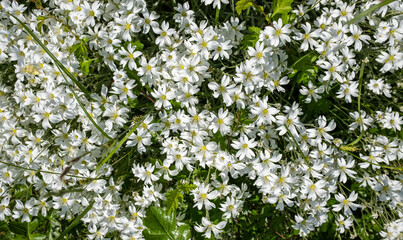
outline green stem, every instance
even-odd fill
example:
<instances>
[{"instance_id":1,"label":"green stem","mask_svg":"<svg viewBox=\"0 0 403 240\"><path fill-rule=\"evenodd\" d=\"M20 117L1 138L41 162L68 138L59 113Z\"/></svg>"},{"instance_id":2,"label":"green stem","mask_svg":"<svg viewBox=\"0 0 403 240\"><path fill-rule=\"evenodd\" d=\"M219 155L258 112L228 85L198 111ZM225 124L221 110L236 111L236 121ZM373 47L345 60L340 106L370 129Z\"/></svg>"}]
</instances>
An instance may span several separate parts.
<instances>
[{"instance_id":1,"label":"green stem","mask_svg":"<svg viewBox=\"0 0 403 240\"><path fill-rule=\"evenodd\" d=\"M57 172L46 171L42 170L33 169L20 166L5 162L0 160L0 163L4 164L8 166L17 168L29 171L32 171L37 172L50 174L61 175L61 173ZM88 179L92 179L94 178L89 178L81 176L71 175L66 175L66 176L78 178Z\"/></svg>"},{"instance_id":2,"label":"green stem","mask_svg":"<svg viewBox=\"0 0 403 240\"><path fill-rule=\"evenodd\" d=\"M114 139L113 138L109 136L106 132L103 131L100 127L94 120L88 112L85 107L82 103L72 87L68 82L67 85L71 91L77 101L79 105L82 109L86 115L92 123L98 130L101 134L110 140ZM63 72L61 73L64 79L65 79ZM60 66L57 65L57 66L60 70Z\"/></svg>"},{"instance_id":3,"label":"green stem","mask_svg":"<svg viewBox=\"0 0 403 240\"><path fill-rule=\"evenodd\" d=\"M302 155L304 158L304 160L307 164L307 155L306 157L299 145L294 137L290 131L286 124L284 124L284 125L287 130L288 134L292 137L293 141L297 147L299 151Z\"/></svg>"},{"instance_id":4,"label":"green stem","mask_svg":"<svg viewBox=\"0 0 403 240\"><path fill-rule=\"evenodd\" d=\"M74 83L82 90L89 99L92 99L90 95L90 92L86 89L84 87L65 67L63 65L50 51L40 40L31 30L30 28L19 19L13 15L11 13L10 16L11 16L19 22L22 26L34 39L42 48L49 56L54 62L57 66L61 68Z\"/></svg>"},{"instance_id":5,"label":"green stem","mask_svg":"<svg viewBox=\"0 0 403 240\"><path fill-rule=\"evenodd\" d=\"M216 8L215 21L215 25L218 26L219 22L219 18L220 10L217 6Z\"/></svg>"},{"instance_id":6,"label":"green stem","mask_svg":"<svg viewBox=\"0 0 403 240\"><path fill-rule=\"evenodd\" d=\"M96 169L97 170L99 170L113 155L123 144L128 138L137 128L143 122L147 115L144 115L138 123L134 126L132 128L125 136L117 145L107 156L107 157L102 160L98 165Z\"/></svg>"},{"instance_id":7,"label":"green stem","mask_svg":"<svg viewBox=\"0 0 403 240\"><path fill-rule=\"evenodd\" d=\"M341 150L362 161L367 162L367 163L375 165L380 167L389 169L394 170L403 171L403 167L391 167L386 165L382 165L374 163L371 162L363 159L350 152L346 150L345 150L338 148Z\"/></svg>"},{"instance_id":8,"label":"green stem","mask_svg":"<svg viewBox=\"0 0 403 240\"><path fill-rule=\"evenodd\" d=\"M365 65L365 60L363 61L362 62L359 77L359 90L358 101L358 105L359 121L362 122L361 113L361 106L360 101L361 103L362 84L363 76ZM352 142L346 145L351 146L357 144L361 139L363 136L364 131L363 130L360 125L358 125L360 132L361 132L358 138Z\"/></svg>"}]
</instances>

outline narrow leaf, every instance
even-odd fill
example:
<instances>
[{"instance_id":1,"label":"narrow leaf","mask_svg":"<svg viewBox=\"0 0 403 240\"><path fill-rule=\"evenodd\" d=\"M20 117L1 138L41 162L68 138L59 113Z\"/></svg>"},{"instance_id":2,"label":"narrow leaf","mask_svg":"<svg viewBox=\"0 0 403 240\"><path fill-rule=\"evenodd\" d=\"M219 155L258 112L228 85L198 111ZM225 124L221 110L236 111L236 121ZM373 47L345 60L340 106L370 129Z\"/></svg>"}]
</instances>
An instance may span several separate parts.
<instances>
[{"instance_id":1,"label":"narrow leaf","mask_svg":"<svg viewBox=\"0 0 403 240\"><path fill-rule=\"evenodd\" d=\"M16 234L23 235L23 236L27 236L28 231L27 230L27 223L21 223L13 221L11 221L10 223L9 221L8 227L10 231Z\"/></svg>"},{"instance_id":2,"label":"narrow leaf","mask_svg":"<svg viewBox=\"0 0 403 240\"><path fill-rule=\"evenodd\" d=\"M137 128L144 120L146 117L146 115L142 117L136 125L132 127L132 128L120 141L114 149L99 163L96 170L99 170L113 155L123 144L128 138Z\"/></svg>"},{"instance_id":3,"label":"narrow leaf","mask_svg":"<svg viewBox=\"0 0 403 240\"><path fill-rule=\"evenodd\" d=\"M93 199L83 212L74 219L71 223L59 236L56 240L62 240L64 236L70 232L80 221L87 213L92 207L95 202Z\"/></svg>"},{"instance_id":4,"label":"narrow leaf","mask_svg":"<svg viewBox=\"0 0 403 240\"><path fill-rule=\"evenodd\" d=\"M318 54L316 51L312 51L307 54L303 56L293 63L291 67L292 68L296 70L300 70L302 71L306 70L306 66L315 61L316 61Z\"/></svg>"},{"instance_id":5,"label":"narrow leaf","mask_svg":"<svg viewBox=\"0 0 403 240\"><path fill-rule=\"evenodd\" d=\"M384 6L389 4L397 0L384 0L378 4L373 6L367 10L358 14L354 18L347 22L347 24L352 24L356 22L363 17Z\"/></svg>"},{"instance_id":6,"label":"narrow leaf","mask_svg":"<svg viewBox=\"0 0 403 240\"><path fill-rule=\"evenodd\" d=\"M78 103L86 115L96 128L100 131L102 135L111 140L112 138L105 132L102 129L94 120L88 112L83 104L80 100L78 96L77 95L74 90L68 82L67 85L71 91ZM65 80L65 77L63 73L62 74L62 75Z\"/></svg>"},{"instance_id":7,"label":"narrow leaf","mask_svg":"<svg viewBox=\"0 0 403 240\"><path fill-rule=\"evenodd\" d=\"M90 92L70 73L63 65L50 51L40 40L32 31L30 28L19 19L13 15L9 14L18 21L23 27L34 39L44 50L52 59L58 67L60 67L63 72L79 87L81 91L83 91L88 98L92 99L90 95Z\"/></svg>"}]
</instances>

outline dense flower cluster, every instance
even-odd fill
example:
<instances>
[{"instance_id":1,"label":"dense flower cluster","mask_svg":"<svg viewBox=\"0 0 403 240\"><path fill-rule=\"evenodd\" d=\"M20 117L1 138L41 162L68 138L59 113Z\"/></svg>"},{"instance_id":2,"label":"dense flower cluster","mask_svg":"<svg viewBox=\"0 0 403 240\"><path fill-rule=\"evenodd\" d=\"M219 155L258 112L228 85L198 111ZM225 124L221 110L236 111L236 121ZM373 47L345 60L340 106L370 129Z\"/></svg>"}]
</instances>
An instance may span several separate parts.
<instances>
[{"instance_id":1,"label":"dense flower cluster","mask_svg":"<svg viewBox=\"0 0 403 240\"><path fill-rule=\"evenodd\" d=\"M379 99L396 100L396 93L403 81L392 76L403 68L403 17L393 12L403 12L403 2L395 1L366 16L365 28L359 23L348 24L355 14L368 9L380 1L309 1L294 8L296 20L288 22L280 18L262 28L255 43L245 48L243 41L248 27L235 15L219 25L197 18L189 3L177 3L173 17L162 19L145 0L84 1L42 0L47 10L33 8L16 1L2 0L0 7L0 63L12 70L0 76L0 220L18 219L22 222L30 222L38 216L46 216L51 210L62 219L72 219L94 201L92 209L81 219L88 228L88 239L101 239L114 232L122 239L142 239L143 221L149 206L164 206L166 194L178 184L192 184L188 200L176 212L192 207L206 212L192 229L207 238L220 236L231 222L247 212L243 209L249 199L258 194L262 205L270 204L280 211L293 210L290 225L304 237L327 222L331 211L340 235L354 228L355 211L368 211L374 216L391 211L380 234L384 239L400 239L403 233L403 175L397 169L403 158L403 141L401 137L403 118L400 106L384 107ZM311 53L318 58L313 64L318 78L298 85L292 83L295 68L291 67L287 45L297 45L301 54ZM99 92L84 93L64 74L62 70L13 16L25 23L73 76L84 79L89 89L98 87ZM81 42L87 44L93 67L100 72L105 69L101 87L96 85L99 78L92 79L83 72L82 62L72 50ZM328 112L313 118L304 112L305 105L317 103L324 98L330 99L333 104ZM127 152L133 156L130 175L117 177L117 169L114 165ZM112 162L99 163L135 124L139 125L119 150ZM229 7L229 0L201 0L203 4L219 9ZM364 95L378 98L379 106L359 107ZM153 109L138 116L132 103L147 103ZM32 195L15 197L14 187L29 187ZM220 219L213 219L209 213L215 209L221 212ZM124 184L135 181L138 189L128 189ZM348 133L358 133L360 145L349 144L357 138ZM346 116L332 115L333 105ZM291 85L297 87L296 96L289 97ZM140 45L143 38L150 41L145 49ZM374 59L367 58L367 51L375 51ZM357 188L348 190L345 184L356 184ZM237 61L237 66L225 66L229 61ZM91 122L84 109L104 133ZM178 218L185 222L187 215L179 214ZM68 191L79 187L81 191ZM367 195L360 195L364 188ZM207 175L197 173L206 170Z\"/></svg>"}]
</instances>

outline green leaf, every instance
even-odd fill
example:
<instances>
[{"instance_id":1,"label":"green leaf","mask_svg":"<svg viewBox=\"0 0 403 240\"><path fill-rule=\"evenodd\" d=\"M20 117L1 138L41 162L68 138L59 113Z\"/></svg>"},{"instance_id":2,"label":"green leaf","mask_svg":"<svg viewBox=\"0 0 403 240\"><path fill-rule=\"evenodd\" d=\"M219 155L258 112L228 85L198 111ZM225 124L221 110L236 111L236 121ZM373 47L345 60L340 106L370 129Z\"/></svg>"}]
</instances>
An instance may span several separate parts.
<instances>
[{"instance_id":1,"label":"green leaf","mask_svg":"<svg viewBox=\"0 0 403 240\"><path fill-rule=\"evenodd\" d=\"M248 28L250 34L245 35L241 43L243 49L247 49L249 47L254 47L256 43L259 39L259 37L261 29L257 27L253 26Z\"/></svg>"},{"instance_id":2,"label":"green leaf","mask_svg":"<svg viewBox=\"0 0 403 240\"><path fill-rule=\"evenodd\" d=\"M35 0L35 7L39 9L43 6L42 5L41 0Z\"/></svg>"},{"instance_id":3,"label":"green leaf","mask_svg":"<svg viewBox=\"0 0 403 240\"><path fill-rule=\"evenodd\" d=\"M61 225L59 221L56 221L58 220L53 217L50 217L49 220L50 225L52 228L56 227L60 227Z\"/></svg>"},{"instance_id":4,"label":"green leaf","mask_svg":"<svg viewBox=\"0 0 403 240\"><path fill-rule=\"evenodd\" d=\"M29 228L30 226L29 231L30 233L36 230L39 224L39 223L38 219L37 219L33 220L33 221L29 223Z\"/></svg>"},{"instance_id":5,"label":"green leaf","mask_svg":"<svg viewBox=\"0 0 403 240\"><path fill-rule=\"evenodd\" d=\"M80 48L81 42L79 43L77 43L71 46L69 50L70 53L74 53Z\"/></svg>"},{"instance_id":6,"label":"green leaf","mask_svg":"<svg viewBox=\"0 0 403 240\"><path fill-rule=\"evenodd\" d=\"M293 0L274 0L272 4L273 12L273 16L277 14L288 14L292 9L291 5L293 2Z\"/></svg>"},{"instance_id":7,"label":"green leaf","mask_svg":"<svg viewBox=\"0 0 403 240\"><path fill-rule=\"evenodd\" d=\"M181 225L175 233L175 239L180 240L186 240L190 239L191 235L190 226L186 224L182 225Z\"/></svg>"},{"instance_id":8,"label":"green leaf","mask_svg":"<svg viewBox=\"0 0 403 240\"><path fill-rule=\"evenodd\" d=\"M47 236L45 234L37 233L36 234L30 235L29 239L32 240L42 240L47 239Z\"/></svg>"},{"instance_id":9,"label":"green leaf","mask_svg":"<svg viewBox=\"0 0 403 240\"><path fill-rule=\"evenodd\" d=\"M142 50L144 48L144 44L143 44L138 40L136 41L132 44L132 45L136 47L135 49L138 51Z\"/></svg>"},{"instance_id":10,"label":"green leaf","mask_svg":"<svg viewBox=\"0 0 403 240\"><path fill-rule=\"evenodd\" d=\"M174 211L178 208L179 204L179 200L181 203L183 199L183 196L180 189L175 189L166 193L166 199L165 203L167 211L170 212Z\"/></svg>"},{"instance_id":11,"label":"green leaf","mask_svg":"<svg viewBox=\"0 0 403 240\"><path fill-rule=\"evenodd\" d=\"M195 189L196 187L196 185L194 184L185 184L187 183L180 185L180 188L185 194L189 194L191 190Z\"/></svg>"},{"instance_id":12,"label":"green leaf","mask_svg":"<svg viewBox=\"0 0 403 240\"><path fill-rule=\"evenodd\" d=\"M128 98L128 105L132 108L136 108L136 106L137 106L139 102L137 98L131 99L129 96Z\"/></svg>"},{"instance_id":13,"label":"green leaf","mask_svg":"<svg viewBox=\"0 0 403 240\"><path fill-rule=\"evenodd\" d=\"M395 1L397 0L384 0L378 4L373 6L367 10L358 14L354 18L347 22L347 24L352 24L356 22L360 19L369 14L378 9Z\"/></svg>"},{"instance_id":14,"label":"green leaf","mask_svg":"<svg viewBox=\"0 0 403 240\"><path fill-rule=\"evenodd\" d=\"M249 8L253 6L252 0L239 0L238 2L237 0L236 6L236 10L239 16L241 14L243 10L247 10Z\"/></svg>"},{"instance_id":15,"label":"green leaf","mask_svg":"<svg viewBox=\"0 0 403 240\"><path fill-rule=\"evenodd\" d=\"M248 30L254 35L258 35L259 37L261 29L259 27L251 26L252 27L248 27Z\"/></svg>"},{"instance_id":16,"label":"green leaf","mask_svg":"<svg viewBox=\"0 0 403 240\"><path fill-rule=\"evenodd\" d=\"M97 170L99 170L113 155L123 144L128 138L137 128L144 120L145 119L147 115L144 115L139 121L138 119L138 123L132 127L132 129L122 138L114 149L110 152L109 153L98 165L96 169Z\"/></svg>"},{"instance_id":17,"label":"green leaf","mask_svg":"<svg viewBox=\"0 0 403 240\"><path fill-rule=\"evenodd\" d=\"M25 185L19 184L14 187L14 197L17 199L23 198L24 197L28 195L28 196L32 195L32 186L29 187Z\"/></svg>"},{"instance_id":18,"label":"green leaf","mask_svg":"<svg viewBox=\"0 0 403 240\"><path fill-rule=\"evenodd\" d=\"M84 75L88 75L89 73L89 68L92 62L96 60L95 57L94 59L84 60L80 63L81 67L82 72L83 70Z\"/></svg>"},{"instance_id":19,"label":"green leaf","mask_svg":"<svg viewBox=\"0 0 403 240\"><path fill-rule=\"evenodd\" d=\"M16 234L23 235L23 236L27 236L28 232L27 225L27 223L21 223L13 221L10 221L8 225L10 231Z\"/></svg>"},{"instance_id":20,"label":"green leaf","mask_svg":"<svg viewBox=\"0 0 403 240\"><path fill-rule=\"evenodd\" d=\"M67 86L68 86L79 105L82 109L86 115L92 123L102 135L111 140L113 139L105 132L102 129L94 120L88 112L75 92L71 85L67 82ZM67 81L67 80L62 72L62 77ZM59 68L60 70L60 66L56 66Z\"/></svg>"},{"instance_id":21,"label":"green leaf","mask_svg":"<svg viewBox=\"0 0 403 240\"><path fill-rule=\"evenodd\" d=\"M65 230L61 233L57 239L58 240L62 240L66 234L68 234L81 220L87 213L92 207L95 202L95 200L92 200L90 203L80 215L76 216L76 217Z\"/></svg>"},{"instance_id":22,"label":"green leaf","mask_svg":"<svg viewBox=\"0 0 403 240\"><path fill-rule=\"evenodd\" d=\"M41 16L41 15L37 17L37 21L43 21L51 17L49 15L47 16Z\"/></svg>"},{"instance_id":23,"label":"green leaf","mask_svg":"<svg viewBox=\"0 0 403 240\"><path fill-rule=\"evenodd\" d=\"M178 233L175 233L176 227L176 217L174 212L168 213L161 208L153 206L148 209L146 213L146 217L143 220L143 225L148 228L143 231L143 234L146 240L176 240L174 236Z\"/></svg>"},{"instance_id":24,"label":"green leaf","mask_svg":"<svg viewBox=\"0 0 403 240\"><path fill-rule=\"evenodd\" d=\"M306 69L306 65L314 62L318 59L318 55L319 55L316 51L312 51L307 54L303 56L293 63L291 67L292 68L296 70L300 70L303 71Z\"/></svg>"}]
</instances>

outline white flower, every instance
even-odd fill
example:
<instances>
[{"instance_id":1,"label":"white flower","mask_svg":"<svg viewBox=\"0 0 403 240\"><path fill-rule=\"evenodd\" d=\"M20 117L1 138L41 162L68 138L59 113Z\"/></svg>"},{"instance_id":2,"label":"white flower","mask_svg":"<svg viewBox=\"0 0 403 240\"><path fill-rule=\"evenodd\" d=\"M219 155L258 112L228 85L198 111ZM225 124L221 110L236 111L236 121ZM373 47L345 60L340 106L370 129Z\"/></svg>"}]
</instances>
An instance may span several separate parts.
<instances>
[{"instance_id":1,"label":"white flower","mask_svg":"<svg viewBox=\"0 0 403 240\"><path fill-rule=\"evenodd\" d=\"M222 231L226 224L226 222L224 221L217 223L219 224L214 224L210 221L203 217L202 220L202 226L198 225L195 226L195 230L198 232L204 232L203 236L204 235L207 238L211 238L211 234L213 231L214 237L219 237L219 235Z\"/></svg>"},{"instance_id":2,"label":"white flower","mask_svg":"<svg viewBox=\"0 0 403 240\"><path fill-rule=\"evenodd\" d=\"M319 43L315 40L313 39L319 37L319 34L320 30L318 29L314 30L316 31L311 32L311 25L308 21L307 23L302 25L303 30L304 28L305 33L299 33L297 39L299 40L303 40L303 42L300 47L303 51L307 51L308 49L309 48L314 49L318 44Z\"/></svg>"},{"instance_id":3,"label":"white flower","mask_svg":"<svg viewBox=\"0 0 403 240\"><path fill-rule=\"evenodd\" d=\"M347 103L351 103L352 102L352 98L350 97L358 97L358 83L356 82L350 82L350 84L341 84L341 86L338 92L337 93L337 98L344 98Z\"/></svg>"},{"instance_id":4,"label":"white flower","mask_svg":"<svg viewBox=\"0 0 403 240\"><path fill-rule=\"evenodd\" d=\"M120 65L125 66L127 63L129 69L132 70L136 68L137 68L137 66L135 60L138 56L142 55L143 54L139 51L135 51L136 47L131 45L133 44L129 43L127 50L122 47L119 51L119 53Z\"/></svg>"},{"instance_id":5,"label":"white flower","mask_svg":"<svg viewBox=\"0 0 403 240\"><path fill-rule=\"evenodd\" d=\"M344 158L338 158L337 160L338 168L337 170L333 172L333 176L336 177L340 176L339 181L343 183L346 183L347 181L347 176L352 177L350 178L355 178L354 175L358 173L357 172L350 169L354 167L354 165L355 161L350 159L349 160L346 164L346 162Z\"/></svg>"},{"instance_id":6,"label":"white flower","mask_svg":"<svg viewBox=\"0 0 403 240\"><path fill-rule=\"evenodd\" d=\"M314 230L314 228L312 222L313 219L310 215L308 219L305 219L298 214L295 216L296 224L291 226L298 231L299 229L299 234L302 238L303 237L307 236L310 232Z\"/></svg>"},{"instance_id":7,"label":"white flower","mask_svg":"<svg viewBox=\"0 0 403 240\"><path fill-rule=\"evenodd\" d=\"M161 28L155 27L155 29L153 29L156 34L159 34L155 41L156 44L161 46L166 45L171 45L172 42L170 36L174 34L175 32L175 30L169 28L169 23L163 21L161 25Z\"/></svg>"},{"instance_id":8,"label":"white flower","mask_svg":"<svg viewBox=\"0 0 403 240\"><path fill-rule=\"evenodd\" d=\"M354 48L356 51L360 51L362 48L362 42L368 44L368 41L372 39L367 35L363 35L362 32L362 30L357 25L351 24L350 27L350 32L353 36L348 37L346 40L346 45L349 46L353 44L354 44Z\"/></svg>"},{"instance_id":9,"label":"white flower","mask_svg":"<svg viewBox=\"0 0 403 240\"><path fill-rule=\"evenodd\" d=\"M235 85L236 84L230 84L231 78L227 75L223 75L222 80L221 78L221 82L220 86L219 84L215 82L211 82L208 84L209 90L210 88L213 92L213 97L218 98L220 94L221 96L222 94L223 101L225 102L226 106L230 106L233 102L233 101L230 96L230 93L233 92Z\"/></svg>"},{"instance_id":10,"label":"white flower","mask_svg":"<svg viewBox=\"0 0 403 240\"><path fill-rule=\"evenodd\" d=\"M210 201L215 199L218 197L219 193L216 189L210 192L210 185L208 184L206 185L203 183L198 186L197 187L196 189L192 190L192 194L194 197L194 203L195 201L194 207L196 207L200 210L201 210L203 206L208 210L209 210L215 207L215 204Z\"/></svg>"},{"instance_id":11,"label":"white flower","mask_svg":"<svg viewBox=\"0 0 403 240\"><path fill-rule=\"evenodd\" d=\"M301 86L300 93L303 95L307 95L307 97L305 100L306 103L310 103L312 98L316 101L322 97L319 94L324 92L324 90L323 86L317 87L310 81L308 83L308 88L304 86Z\"/></svg>"},{"instance_id":12,"label":"white flower","mask_svg":"<svg viewBox=\"0 0 403 240\"><path fill-rule=\"evenodd\" d=\"M357 200L358 196L358 193L354 193L356 192L354 191L350 194L349 198L346 199L345 196L340 193L336 194L335 197L336 200L339 201L339 204L337 204L333 205L333 211L339 212L342 208L344 210L344 214L347 216L352 215L352 213L351 209L354 210L355 210L359 207L361 207L361 205L354 203L353 202Z\"/></svg>"},{"instance_id":13,"label":"white flower","mask_svg":"<svg viewBox=\"0 0 403 240\"><path fill-rule=\"evenodd\" d=\"M114 105L109 105L105 106L105 110L106 109L103 115L104 116L109 118L105 123L105 125L108 127L106 128L110 130L113 128L113 124L116 124L117 126L121 126L126 122L125 118L127 117L127 112L129 112L128 108L120 107L115 103Z\"/></svg>"},{"instance_id":14,"label":"white flower","mask_svg":"<svg viewBox=\"0 0 403 240\"><path fill-rule=\"evenodd\" d=\"M265 31L270 37L270 43L275 47L277 47L280 43L284 44L291 41L290 37L287 35L291 33L290 27L291 27L290 23L283 26L283 23L281 18L279 18L278 21L274 21L273 23L273 27L266 27Z\"/></svg>"},{"instance_id":15,"label":"white flower","mask_svg":"<svg viewBox=\"0 0 403 240\"><path fill-rule=\"evenodd\" d=\"M148 131L141 129L138 132L137 130L137 134L134 133L129 136L127 143L127 147L129 147L137 145L137 151L142 154L142 153L146 152L146 147L144 146L148 146L151 145L151 135Z\"/></svg>"},{"instance_id":16,"label":"white flower","mask_svg":"<svg viewBox=\"0 0 403 240\"><path fill-rule=\"evenodd\" d=\"M211 122L212 122L208 129L210 129L215 133L219 130L222 135L223 136L224 136L231 133L231 127L234 118L232 114L226 108L225 112L224 109L220 108L218 112L218 117L214 116Z\"/></svg>"},{"instance_id":17,"label":"white flower","mask_svg":"<svg viewBox=\"0 0 403 240\"><path fill-rule=\"evenodd\" d=\"M360 131L366 131L373 121L373 119L369 116L367 116L366 112L362 110L361 111L361 117L360 114L357 112L350 112L349 115L355 120L354 122L350 124L350 130L354 130L359 126Z\"/></svg>"},{"instance_id":18,"label":"white flower","mask_svg":"<svg viewBox=\"0 0 403 240\"><path fill-rule=\"evenodd\" d=\"M344 233L345 231L345 229L349 229L353 224L353 220L349 216L346 220L345 217L342 215L340 215L337 217L336 224L338 226L337 230L341 232L339 233Z\"/></svg>"},{"instance_id":19,"label":"white flower","mask_svg":"<svg viewBox=\"0 0 403 240\"><path fill-rule=\"evenodd\" d=\"M95 18L98 18L103 12L103 10L98 8L101 6L101 3L97 1L95 1L90 7L90 4L89 3L84 1L83 4L82 9L86 17L85 23L91 26L94 26L95 24Z\"/></svg>"},{"instance_id":20,"label":"white flower","mask_svg":"<svg viewBox=\"0 0 403 240\"><path fill-rule=\"evenodd\" d=\"M211 55L212 59L215 60L219 57L222 59L229 59L230 57L232 45L230 43L232 42L229 40L227 41L218 41L213 43L212 49L214 50L212 54Z\"/></svg>"},{"instance_id":21,"label":"white flower","mask_svg":"<svg viewBox=\"0 0 403 240\"><path fill-rule=\"evenodd\" d=\"M237 157L241 160L243 160L246 156L246 158L250 159L253 157L255 157L255 152L251 149L253 148L258 144L253 140L255 139L248 139L246 135L244 135L238 140L234 140L234 141L231 145L233 148L238 150L237 154L236 152L236 157Z\"/></svg>"},{"instance_id":22,"label":"white flower","mask_svg":"<svg viewBox=\"0 0 403 240\"><path fill-rule=\"evenodd\" d=\"M234 218L238 216L243 204L243 202L233 197L227 197L225 203L221 204L221 206L220 210L224 212L223 216L226 218L230 218L232 217Z\"/></svg>"},{"instance_id":23,"label":"white flower","mask_svg":"<svg viewBox=\"0 0 403 240\"><path fill-rule=\"evenodd\" d=\"M138 24L143 26L143 33L146 34L149 32L150 28L150 26L153 30L155 32L159 25L157 21L153 21L159 18L159 16L156 12L152 11L150 14L148 11L149 10L146 10L142 12L143 18L140 18Z\"/></svg>"},{"instance_id":24,"label":"white flower","mask_svg":"<svg viewBox=\"0 0 403 240\"><path fill-rule=\"evenodd\" d=\"M395 131L400 131L401 129L401 125L403 125L403 116L400 116L398 112L393 112L391 113L387 113L382 121L383 125L382 127L388 129L392 129Z\"/></svg>"},{"instance_id":25,"label":"white flower","mask_svg":"<svg viewBox=\"0 0 403 240\"><path fill-rule=\"evenodd\" d=\"M327 192L324 188L326 184L326 181L322 180L318 180L315 184L311 179L307 178L306 178L303 183L301 193L306 194L307 194L308 199L310 199L313 201L314 201L318 198L316 197L323 198L327 195Z\"/></svg>"},{"instance_id":26,"label":"white flower","mask_svg":"<svg viewBox=\"0 0 403 240\"><path fill-rule=\"evenodd\" d=\"M268 96L263 99L258 101L251 109L251 113L257 115L256 123L259 124L271 124L276 121L275 115L281 112L277 109L273 107L269 107L268 100Z\"/></svg>"},{"instance_id":27,"label":"white flower","mask_svg":"<svg viewBox=\"0 0 403 240\"><path fill-rule=\"evenodd\" d=\"M155 91L151 93L152 96L157 99L154 104L157 109L159 109L163 108L168 110L171 108L172 104L168 101L171 100L175 98L175 94L174 91L167 91L166 86L167 85L162 85L158 87L158 90L153 90Z\"/></svg>"},{"instance_id":28,"label":"white flower","mask_svg":"<svg viewBox=\"0 0 403 240\"><path fill-rule=\"evenodd\" d=\"M5 216L11 216L12 214L9 208L8 208L10 200L8 197L4 197L1 201L0 206L0 221L3 221L5 218Z\"/></svg>"}]
</instances>

